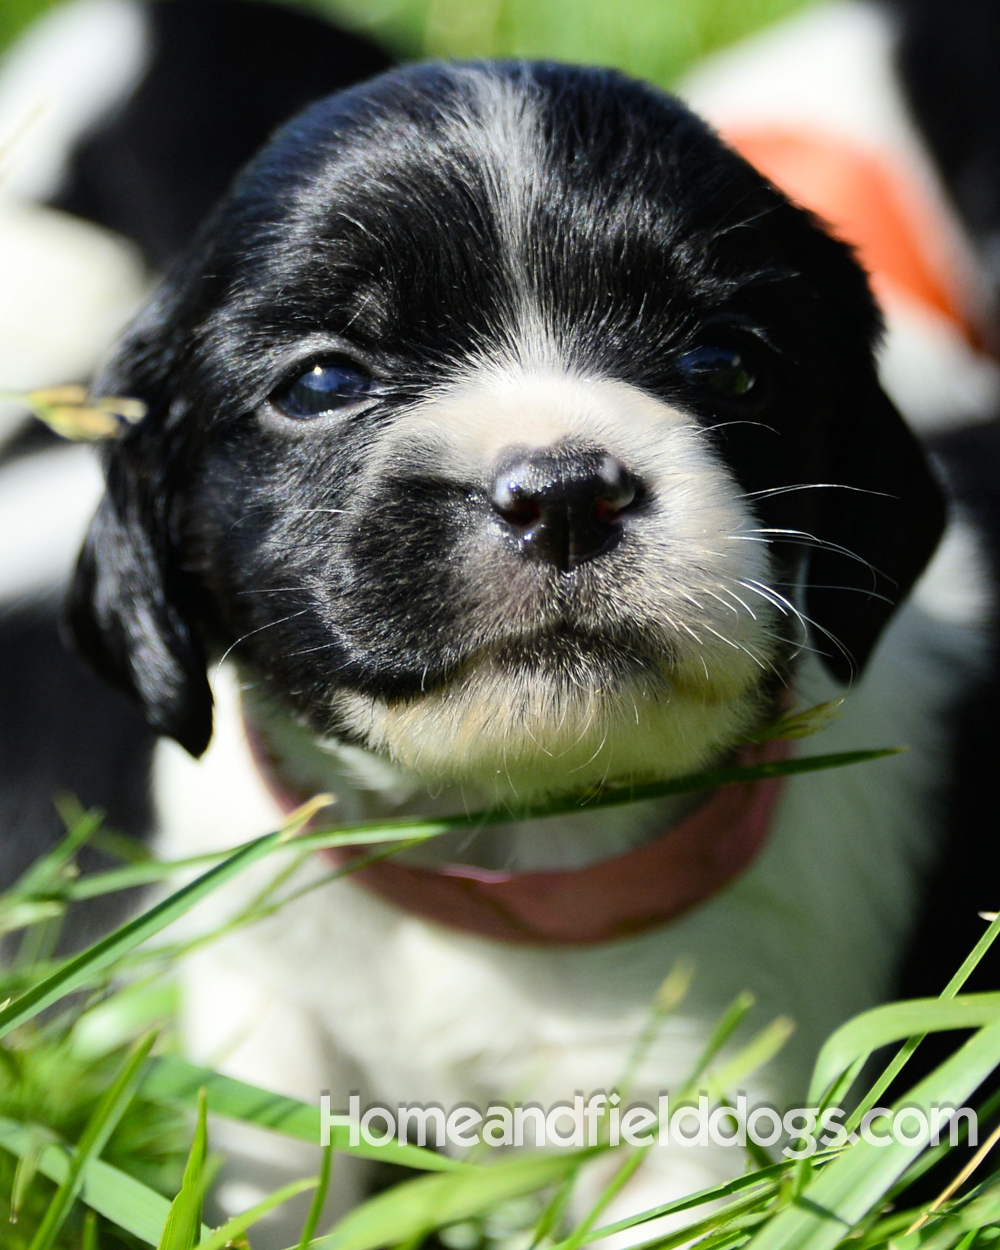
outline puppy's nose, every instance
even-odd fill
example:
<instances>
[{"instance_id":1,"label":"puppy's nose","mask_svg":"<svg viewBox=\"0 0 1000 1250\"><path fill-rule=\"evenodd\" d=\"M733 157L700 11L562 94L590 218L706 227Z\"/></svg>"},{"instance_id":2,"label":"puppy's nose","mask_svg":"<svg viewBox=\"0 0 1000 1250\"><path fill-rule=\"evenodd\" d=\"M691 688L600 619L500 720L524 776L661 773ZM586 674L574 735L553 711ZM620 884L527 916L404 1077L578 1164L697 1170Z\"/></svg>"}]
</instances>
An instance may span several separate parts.
<instances>
[{"instance_id":1,"label":"puppy's nose","mask_svg":"<svg viewBox=\"0 0 1000 1250\"><path fill-rule=\"evenodd\" d=\"M492 498L493 507L516 539L520 550L527 556L553 564L565 573L613 549L619 541L623 530L622 514L640 496L640 481L612 455L599 450L554 447L535 452L517 460L498 475Z\"/></svg>"}]
</instances>

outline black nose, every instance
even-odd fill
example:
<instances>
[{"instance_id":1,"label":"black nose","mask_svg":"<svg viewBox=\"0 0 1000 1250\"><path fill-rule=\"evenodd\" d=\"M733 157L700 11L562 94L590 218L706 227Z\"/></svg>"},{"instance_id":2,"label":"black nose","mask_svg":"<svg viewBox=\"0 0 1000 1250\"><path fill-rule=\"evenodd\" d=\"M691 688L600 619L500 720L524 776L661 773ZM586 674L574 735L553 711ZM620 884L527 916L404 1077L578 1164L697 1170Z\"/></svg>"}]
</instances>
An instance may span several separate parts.
<instances>
[{"instance_id":1,"label":"black nose","mask_svg":"<svg viewBox=\"0 0 1000 1250\"><path fill-rule=\"evenodd\" d=\"M555 447L521 457L498 475L492 498L493 505L524 554L569 572L582 563L609 552L619 542L623 529L622 513L640 497L640 481L612 455L599 450Z\"/></svg>"}]
</instances>

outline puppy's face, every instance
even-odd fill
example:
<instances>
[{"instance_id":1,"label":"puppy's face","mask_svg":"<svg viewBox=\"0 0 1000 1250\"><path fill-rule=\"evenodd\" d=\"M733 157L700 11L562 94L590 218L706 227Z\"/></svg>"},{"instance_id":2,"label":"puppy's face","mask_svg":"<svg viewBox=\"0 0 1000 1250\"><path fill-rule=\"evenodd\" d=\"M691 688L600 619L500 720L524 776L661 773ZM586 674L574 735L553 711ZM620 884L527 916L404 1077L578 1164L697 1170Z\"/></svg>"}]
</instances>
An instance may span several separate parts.
<instances>
[{"instance_id":1,"label":"puppy's face","mask_svg":"<svg viewBox=\"0 0 1000 1250\"><path fill-rule=\"evenodd\" d=\"M427 780L509 780L522 793L607 779L649 779L688 771L735 743L773 700L796 652L809 642L842 678L863 661L889 613L927 560L941 528L941 504L918 452L876 382L870 355L878 317L850 253L774 190L675 101L611 73L546 66L502 65L402 70L312 107L262 152L208 226L200 247L132 330L101 386L146 399L150 416L110 454L109 492L82 558L73 614L77 637L108 675L142 700L152 723L199 752L211 733L204 653L228 651L268 701L319 733L377 750Z\"/></svg>"}]
</instances>

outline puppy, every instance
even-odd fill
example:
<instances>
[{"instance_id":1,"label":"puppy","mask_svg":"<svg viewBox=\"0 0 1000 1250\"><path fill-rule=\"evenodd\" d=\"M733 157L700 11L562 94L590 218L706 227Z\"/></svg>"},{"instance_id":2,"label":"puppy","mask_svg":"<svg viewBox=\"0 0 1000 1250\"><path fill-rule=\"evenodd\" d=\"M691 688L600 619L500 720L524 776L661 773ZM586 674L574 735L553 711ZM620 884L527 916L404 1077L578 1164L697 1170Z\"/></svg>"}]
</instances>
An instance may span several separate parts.
<instances>
[{"instance_id":1,"label":"puppy","mask_svg":"<svg viewBox=\"0 0 1000 1250\"><path fill-rule=\"evenodd\" d=\"M141 397L149 415L107 453L107 487L78 567L69 617L78 647L164 737L155 772L161 850L172 856L232 843L276 825L289 805L318 790L334 791L340 820L539 802L596 786L653 783L741 758L745 739L785 708L846 696L842 718L821 739L824 751L909 744L895 759L682 802L664 801L481 829L334 882L319 855L302 866L297 882L314 886L291 907L201 956L190 970L190 1048L243 1076L302 1097L477 1105L515 1096L549 1105L616 1084L660 982L682 958L697 968L690 994L662 1030L636 1077L636 1098L679 1087L735 994L752 989L760 1023L785 1013L799 1026L789 1047L749 1083L748 1101L797 1106L819 1043L842 1020L890 996L947 831L956 708L989 670L982 624L990 599L972 529L946 514L937 478L876 377L879 313L851 250L790 201L677 100L609 71L506 63L408 67L316 104L283 129L237 179L190 254L139 317L99 378L99 391ZM736 1151L654 1151L608 1218L664 1201L742 1170ZM230 907L258 890L265 870L236 883Z\"/></svg>"}]
</instances>

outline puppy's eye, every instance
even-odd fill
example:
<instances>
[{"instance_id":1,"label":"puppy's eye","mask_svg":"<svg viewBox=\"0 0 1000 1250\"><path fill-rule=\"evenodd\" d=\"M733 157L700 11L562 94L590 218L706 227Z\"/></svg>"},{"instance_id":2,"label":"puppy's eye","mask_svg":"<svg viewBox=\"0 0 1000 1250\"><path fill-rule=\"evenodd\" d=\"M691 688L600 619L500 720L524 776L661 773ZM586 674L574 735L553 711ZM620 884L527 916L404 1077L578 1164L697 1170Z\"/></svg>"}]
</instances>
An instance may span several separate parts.
<instances>
[{"instance_id":1,"label":"puppy's eye","mask_svg":"<svg viewBox=\"0 0 1000 1250\"><path fill-rule=\"evenodd\" d=\"M757 371L744 350L735 346L701 345L690 350L681 355L678 362L679 369L686 380L699 389L726 399L740 399L759 388Z\"/></svg>"},{"instance_id":2,"label":"puppy's eye","mask_svg":"<svg viewBox=\"0 0 1000 1250\"><path fill-rule=\"evenodd\" d=\"M297 419L309 419L355 404L372 394L375 387L374 379L362 367L351 361L338 359L315 365L273 393L272 401L284 415Z\"/></svg>"}]
</instances>

